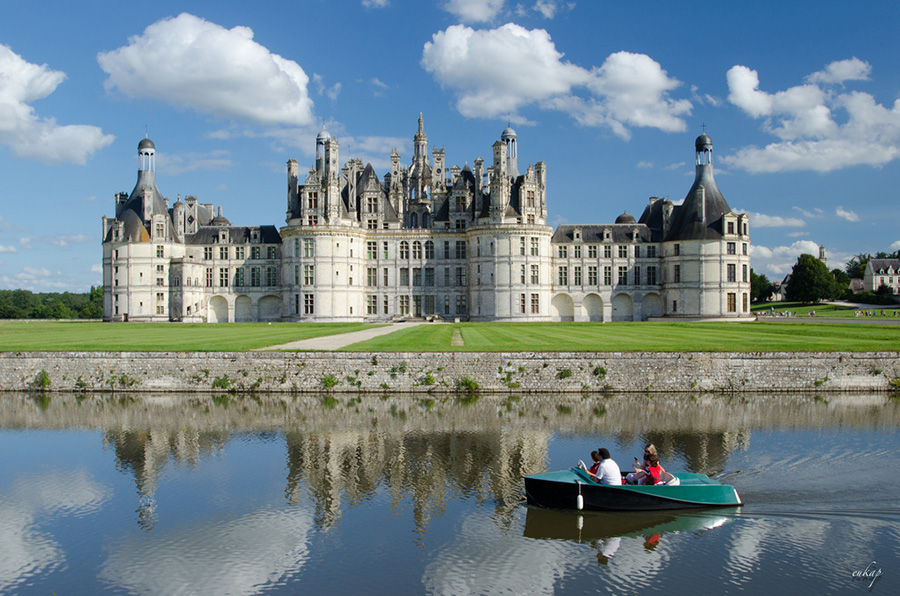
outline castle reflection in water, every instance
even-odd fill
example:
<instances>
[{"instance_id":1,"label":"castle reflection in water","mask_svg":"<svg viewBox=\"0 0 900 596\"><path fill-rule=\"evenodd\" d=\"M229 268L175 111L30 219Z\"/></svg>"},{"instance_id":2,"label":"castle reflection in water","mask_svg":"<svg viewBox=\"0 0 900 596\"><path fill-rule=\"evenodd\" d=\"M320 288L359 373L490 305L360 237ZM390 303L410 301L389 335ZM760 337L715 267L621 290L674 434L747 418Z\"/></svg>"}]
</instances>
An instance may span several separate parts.
<instances>
[{"instance_id":1,"label":"castle reflection in water","mask_svg":"<svg viewBox=\"0 0 900 596\"><path fill-rule=\"evenodd\" d=\"M387 490L393 507L412 506L417 530L424 537L432 514L442 512L447 502L460 496L494 504L501 518L523 501L521 476L546 470L549 445L554 433L584 435L589 449L594 447L592 438L603 434L623 446L652 440L666 461L682 460L690 471L712 474L723 471L730 453L748 446L752 430L760 428L899 425L900 407L884 407L884 396L830 396L827 402L810 396L698 397L682 396L578 396L528 397L484 396L477 400L377 395L338 399L328 396L264 396L260 397L59 395L40 397L23 394L7 394L0 409L0 429L67 428L99 429L106 447L114 452L117 469L133 476L139 494L138 525L150 530L156 522L155 495L167 466L200 467L206 459L219 456L236 437L252 436L258 440L283 441L286 448L285 498L290 504L313 503L316 527L327 528L339 518L343 507L353 507Z\"/></svg>"}]
</instances>

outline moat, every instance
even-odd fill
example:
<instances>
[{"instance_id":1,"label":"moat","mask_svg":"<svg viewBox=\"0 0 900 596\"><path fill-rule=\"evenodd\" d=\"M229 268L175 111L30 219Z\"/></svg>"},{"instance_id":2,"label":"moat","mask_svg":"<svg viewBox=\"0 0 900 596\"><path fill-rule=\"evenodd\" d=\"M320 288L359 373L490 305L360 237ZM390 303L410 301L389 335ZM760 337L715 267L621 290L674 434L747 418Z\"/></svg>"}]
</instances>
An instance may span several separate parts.
<instances>
[{"instance_id":1,"label":"moat","mask_svg":"<svg viewBox=\"0 0 900 596\"><path fill-rule=\"evenodd\" d=\"M6 393L0 400L0 592L14 594L83 593L144 594L285 594L321 592L383 594L611 593L665 590L674 594L763 592L788 593L895 593L900 587L900 510L896 498L900 480L889 471L900 446L900 402L886 394L679 396L594 395L437 397L429 395L199 395ZM624 467L648 440L656 443L666 469L702 472L735 486L746 504L742 508L666 514L583 514L535 509L524 505L522 475L571 466L601 445Z\"/></svg>"}]
</instances>

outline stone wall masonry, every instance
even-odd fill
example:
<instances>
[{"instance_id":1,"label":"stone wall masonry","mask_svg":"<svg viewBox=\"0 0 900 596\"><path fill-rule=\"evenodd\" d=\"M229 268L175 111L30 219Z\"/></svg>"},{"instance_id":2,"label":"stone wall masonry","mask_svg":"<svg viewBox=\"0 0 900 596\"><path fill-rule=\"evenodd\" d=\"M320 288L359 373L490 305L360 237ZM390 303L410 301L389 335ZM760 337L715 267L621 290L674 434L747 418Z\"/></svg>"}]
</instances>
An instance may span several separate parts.
<instances>
[{"instance_id":1,"label":"stone wall masonry","mask_svg":"<svg viewBox=\"0 0 900 596\"><path fill-rule=\"evenodd\" d=\"M415 392L454 392L467 387L492 392L539 393L578 392L643 392L889 391L900 385L900 352L833 352L679 353L635 352L607 353L583 352L429 353L246 352L232 353L126 352L0 353L0 390L93 391L198 392L220 391L297 392L333 391L342 393L366 391Z\"/></svg>"}]
</instances>

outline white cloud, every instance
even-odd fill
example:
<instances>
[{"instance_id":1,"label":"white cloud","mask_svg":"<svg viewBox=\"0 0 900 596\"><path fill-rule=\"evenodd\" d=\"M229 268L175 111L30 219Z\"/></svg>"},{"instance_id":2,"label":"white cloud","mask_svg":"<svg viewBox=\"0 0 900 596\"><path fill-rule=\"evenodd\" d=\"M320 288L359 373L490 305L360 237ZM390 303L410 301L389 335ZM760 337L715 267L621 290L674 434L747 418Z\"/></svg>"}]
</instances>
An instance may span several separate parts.
<instances>
[{"instance_id":1,"label":"white cloud","mask_svg":"<svg viewBox=\"0 0 900 596\"><path fill-rule=\"evenodd\" d=\"M560 7L558 2L555 0L537 0L534 6L534 10L538 12L547 19L553 19Z\"/></svg>"},{"instance_id":2,"label":"white cloud","mask_svg":"<svg viewBox=\"0 0 900 596\"><path fill-rule=\"evenodd\" d=\"M163 153L157 154L157 170L168 175L173 176L188 172L199 171L221 171L232 167L233 163L230 157L230 152L223 150L216 150L206 154L198 153L190 153L183 155L178 155Z\"/></svg>"},{"instance_id":3,"label":"white cloud","mask_svg":"<svg viewBox=\"0 0 900 596\"><path fill-rule=\"evenodd\" d=\"M29 250L33 248L32 243L37 239L33 237L29 237L19 237L19 243L24 249Z\"/></svg>"},{"instance_id":4,"label":"white cloud","mask_svg":"<svg viewBox=\"0 0 900 596\"><path fill-rule=\"evenodd\" d=\"M16 253L17 251L16 247L12 246L2 245L0 245L0 253Z\"/></svg>"},{"instance_id":5,"label":"white cloud","mask_svg":"<svg viewBox=\"0 0 900 596\"><path fill-rule=\"evenodd\" d=\"M824 216L824 211L820 208L816 207L811 211L806 210L798 206L794 206L793 209L799 212L804 216L808 218L820 218Z\"/></svg>"},{"instance_id":6,"label":"white cloud","mask_svg":"<svg viewBox=\"0 0 900 596\"><path fill-rule=\"evenodd\" d=\"M778 281L785 275L789 273L801 254L818 255L819 245L811 240L798 240L788 246L778 246L771 249L761 245L751 245L751 259L754 270L760 273L769 273L779 276Z\"/></svg>"},{"instance_id":7,"label":"white cloud","mask_svg":"<svg viewBox=\"0 0 900 596\"><path fill-rule=\"evenodd\" d=\"M895 251L900 250L900 240L893 242L890 246L890 250Z\"/></svg>"},{"instance_id":8,"label":"white cloud","mask_svg":"<svg viewBox=\"0 0 900 596\"><path fill-rule=\"evenodd\" d=\"M620 52L609 55L601 66L589 69L564 61L547 31L540 29L528 30L518 25L510 23L495 29L477 31L462 25L455 25L433 35L432 41L425 44L421 64L443 87L452 89L457 95L457 109L463 116L488 118L513 113L513 121L522 122L523 118L516 113L520 108L531 105L565 112L582 124L588 126L606 126L623 139L631 138L628 126L652 127L667 131L682 131L687 128L682 116L690 113L692 105L688 100L672 100L668 93L682 83L668 76L658 63L646 55ZM578 96L576 92L586 93L588 97Z\"/></svg>"},{"instance_id":9,"label":"white cloud","mask_svg":"<svg viewBox=\"0 0 900 596\"><path fill-rule=\"evenodd\" d=\"M750 221L753 226L757 228L774 227L803 227L806 225L805 221L799 218L776 216L759 213L747 212L750 217Z\"/></svg>"},{"instance_id":10,"label":"white cloud","mask_svg":"<svg viewBox=\"0 0 900 596\"><path fill-rule=\"evenodd\" d=\"M83 164L97 151L112 143L114 136L104 134L99 127L87 125L59 125L54 118L40 118L30 104L51 95L67 77L62 71L51 70L48 66L29 63L5 45L0 44L0 144L9 146L14 155L22 158L41 161L48 164L67 163Z\"/></svg>"},{"instance_id":11,"label":"white cloud","mask_svg":"<svg viewBox=\"0 0 900 596\"><path fill-rule=\"evenodd\" d=\"M163 19L147 27L141 35L130 38L127 46L98 54L98 62L108 76L104 86L109 90L115 89L131 98L160 100L181 108L187 108L225 118L235 118L266 125L305 125L313 120L312 107L307 88L309 78L298 64L273 53L253 40L253 31L246 27L225 28L187 13L182 13L178 17Z\"/></svg>"},{"instance_id":12,"label":"white cloud","mask_svg":"<svg viewBox=\"0 0 900 596\"><path fill-rule=\"evenodd\" d=\"M362 0L362 6L368 8L386 8L389 4L389 0Z\"/></svg>"},{"instance_id":13,"label":"white cloud","mask_svg":"<svg viewBox=\"0 0 900 596\"><path fill-rule=\"evenodd\" d=\"M807 76L804 84L773 93L760 90L759 73L745 66L736 65L727 72L726 77L730 92L728 100L754 118L763 120L763 129L779 139L763 148L753 146L742 148L733 155L724 158L725 163L753 173L807 170L825 172L860 165L880 166L900 157L900 99L889 108L876 103L871 95L859 92L836 92L831 86L849 81L866 81L872 68L858 58L830 63L824 70Z\"/></svg>"},{"instance_id":14,"label":"white cloud","mask_svg":"<svg viewBox=\"0 0 900 596\"><path fill-rule=\"evenodd\" d=\"M91 266L90 270L92 273L96 273L98 274L102 273L102 265L100 264L95 264Z\"/></svg>"},{"instance_id":15,"label":"white cloud","mask_svg":"<svg viewBox=\"0 0 900 596\"><path fill-rule=\"evenodd\" d=\"M867 63L855 57L851 59L833 62L826 66L825 70L814 73L805 78L807 81L813 83L840 84L849 80L870 80L871 66Z\"/></svg>"},{"instance_id":16,"label":"white cloud","mask_svg":"<svg viewBox=\"0 0 900 596\"><path fill-rule=\"evenodd\" d=\"M80 244L90 242L95 242L96 238L84 235L61 235L57 236L51 236L47 238L50 244L63 248L70 246L72 244Z\"/></svg>"},{"instance_id":17,"label":"white cloud","mask_svg":"<svg viewBox=\"0 0 900 596\"><path fill-rule=\"evenodd\" d=\"M797 231L786 234L789 237L796 238L800 237L804 237L809 235L809 232L803 231Z\"/></svg>"},{"instance_id":18,"label":"white cloud","mask_svg":"<svg viewBox=\"0 0 900 596\"><path fill-rule=\"evenodd\" d=\"M490 22L501 12L504 6L505 0L448 0L443 7L444 10L458 17L461 21L474 23L481 22Z\"/></svg>"},{"instance_id":19,"label":"white cloud","mask_svg":"<svg viewBox=\"0 0 900 596\"><path fill-rule=\"evenodd\" d=\"M849 210L845 210L842 206L838 206L836 209L837 216L850 222L859 222L860 220L859 216L854 212Z\"/></svg>"}]
</instances>

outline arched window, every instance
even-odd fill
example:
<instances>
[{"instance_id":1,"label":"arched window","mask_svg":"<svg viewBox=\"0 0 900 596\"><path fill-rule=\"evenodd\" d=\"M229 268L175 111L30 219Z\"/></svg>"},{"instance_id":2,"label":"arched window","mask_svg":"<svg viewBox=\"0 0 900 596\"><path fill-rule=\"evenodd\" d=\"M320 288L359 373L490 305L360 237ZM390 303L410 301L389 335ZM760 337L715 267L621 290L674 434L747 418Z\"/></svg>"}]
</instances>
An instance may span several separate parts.
<instances>
[{"instance_id":1,"label":"arched window","mask_svg":"<svg viewBox=\"0 0 900 596\"><path fill-rule=\"evenodd\" d=\"M414 228L418 227L418 217L416 213L412 213L410 216L410 228Z\"/></svg>"},{"instance_id":2,"label":"arched window","mask_svg":"<svg viewBox=\"0 0 900 596\"><path fill-rule=\"evenodd\" d=\"M422 245L420 241L414 241L413 246L413 259L422 259Z\"/></svg>"},{"instance_id":3,"label":"arched window","mask_svg":"<svg viewBox=\"0 0 900 596\"><path fill-rule=\"evenodd\" d=\"M430 240L426 241L424 246L425 248L425 259L435 259L434 250L434 243Z\"/></svg>"},{"instance_id":4,"label":"arched window","mask_svg":"<svg viewBox=\"0 0 900 596\"><path fill-rule=\"evenodd\" d=\"M409 245L408 241L403 240L400 244L400 259L409 259L410 254L409 251Z\"/></svg>"},{"instance_id":5,"label":"arched window","mask_svg":"<svg viewBox=\"0 0 900 596\"><path fill-rule=\"evenodd\" d=\"M430 217L428 213L424 213L422 217L422 227L426 229L430 227Z\"/></svg>"}]
</instances>

